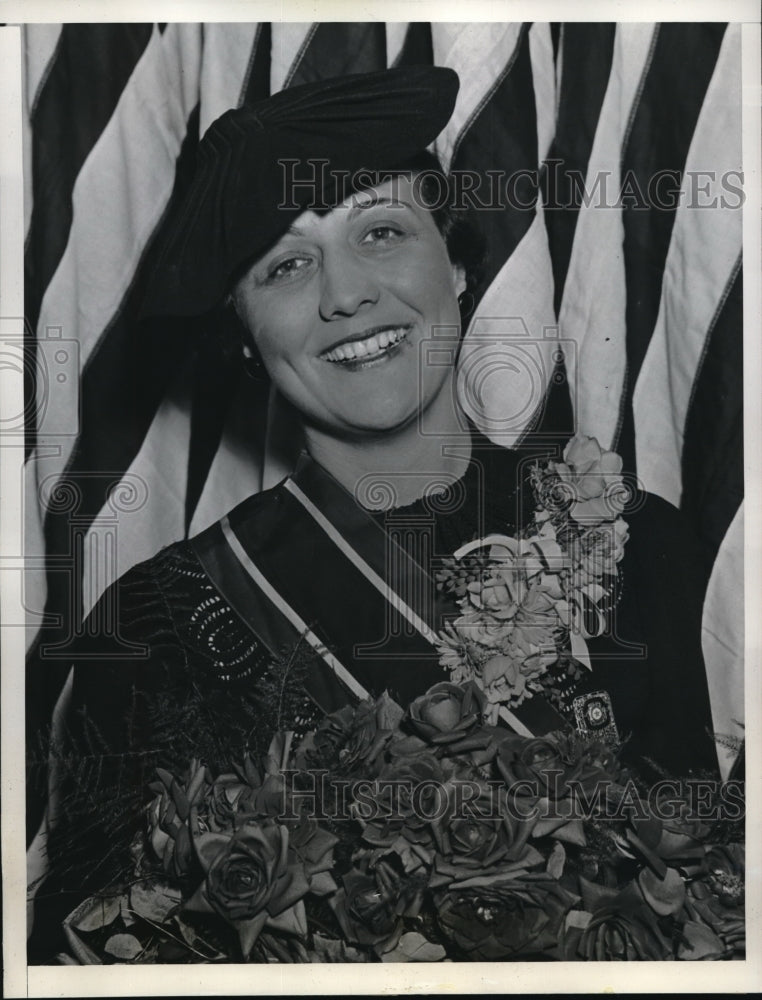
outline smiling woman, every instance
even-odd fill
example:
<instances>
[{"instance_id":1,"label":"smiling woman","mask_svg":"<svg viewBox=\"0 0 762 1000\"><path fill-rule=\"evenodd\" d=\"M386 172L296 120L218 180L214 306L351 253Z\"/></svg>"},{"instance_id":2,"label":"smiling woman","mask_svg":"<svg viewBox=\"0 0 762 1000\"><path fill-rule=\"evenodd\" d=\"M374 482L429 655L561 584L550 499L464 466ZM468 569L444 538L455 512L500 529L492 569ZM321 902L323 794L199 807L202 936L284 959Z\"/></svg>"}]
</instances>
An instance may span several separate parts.
<instances>
[{"instance_id":1,"label":"smiling woman","mask_svg":"<svg viewBox=\"0 0 762 1000\"><path fill-rule=\"evenodd\" d=\"M662 774L714 773L716 762L700 642L700 611L691 541L674 507L622 484L620 458L578 435L560 451L530 437L512 451L491 443L467 420L455 377L463 320L480 262L479 240L447 202L448 182L428 148L453 112L459 83L453 70L420 66L308 84L226 113L210 127L200 146L197 177L163 251L144 311L150 315L214 316L232 304L239 321L244 356L257 358L303 428L304 451L294 472L277 487L252 496L195 538L170 546L128 572L101 600L119 612L110 656L83 638L74 671L71 714L48 845L53 872L41 899L38 939L51 948L52 930L83 893L125 880L131 868L130 843L140 834L145 796L158 765L167 794L177 793L170 772L198 758L219 772L246 753L264 755L279 729L301 738L324 717L367 698L388 694L405 706L442 681L468 681L467 692L439 687L447 712L427 708L426 723L452 717L464 734L481 714L500 724L506 739L562 733L568 741L605 739L629 762ZM188 789L163 816L158 843L175 836L171 866L180 864L176 819L198 821ZM291 190L284 190L284 164L303 168ZM388 736L396 724L386 708L373 724ZM420 773L445 777L434 755ZM412 864L409 846L398 859L406 874ZM289 898L290 877L285 869L278 890ZM315 162L330 165L318 185ZM206 866L207 840L195 860ZM450 737L435 731L435 750ZM224 801L235 813L238 791Z\"/></svg>"}]
</instances>

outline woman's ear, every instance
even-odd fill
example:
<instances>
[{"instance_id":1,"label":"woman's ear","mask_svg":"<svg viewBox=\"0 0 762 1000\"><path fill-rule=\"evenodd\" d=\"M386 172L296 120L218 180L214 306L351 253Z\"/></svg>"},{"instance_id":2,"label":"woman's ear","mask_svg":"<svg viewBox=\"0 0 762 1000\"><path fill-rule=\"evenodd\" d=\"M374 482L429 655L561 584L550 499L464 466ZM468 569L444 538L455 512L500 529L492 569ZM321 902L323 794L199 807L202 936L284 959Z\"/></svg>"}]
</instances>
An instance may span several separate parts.
<instances>
[{"instance_id":1,"label":"woman's ear","mask_svg":"<svg viewBox=\"0 0 762 1000\"><path fill-rule=\"evenodd\" d=\"M453 277L456 295L458 298L465 292L467 285L465 270L461 265L453 265Z\"/></svg>"}]
</instances>

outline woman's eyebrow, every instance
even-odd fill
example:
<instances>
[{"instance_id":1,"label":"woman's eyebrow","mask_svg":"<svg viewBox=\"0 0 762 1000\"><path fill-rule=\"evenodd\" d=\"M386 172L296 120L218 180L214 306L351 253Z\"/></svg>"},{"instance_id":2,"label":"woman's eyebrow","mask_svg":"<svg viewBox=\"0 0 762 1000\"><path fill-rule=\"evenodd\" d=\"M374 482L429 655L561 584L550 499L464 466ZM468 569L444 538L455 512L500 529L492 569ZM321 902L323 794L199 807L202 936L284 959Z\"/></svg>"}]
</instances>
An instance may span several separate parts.
<instances>
[{"instance_id":1,"label":"woman's eyebrow","mask_svg":"<svg viewBox=\"0 0 762 1000\"><path fill-rule=\"evenodd\" d=\"M355 200L350 208L350 215L354 215L360 211L367 209L385 205L395 207L403 206L413 211L413 205L409 202L403 199L386 196L378 196L362 202Z\"/></svg>"}]
</instances>

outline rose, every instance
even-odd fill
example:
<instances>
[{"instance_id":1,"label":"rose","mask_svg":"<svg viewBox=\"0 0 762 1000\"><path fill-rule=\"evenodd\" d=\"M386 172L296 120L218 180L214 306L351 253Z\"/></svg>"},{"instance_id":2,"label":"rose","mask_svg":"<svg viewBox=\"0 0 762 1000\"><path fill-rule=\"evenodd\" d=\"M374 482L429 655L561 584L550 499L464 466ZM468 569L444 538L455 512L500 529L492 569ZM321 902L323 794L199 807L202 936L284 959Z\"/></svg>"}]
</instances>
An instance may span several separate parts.
<instances>
[{"instance_id":1,"label":"rose","mask_svg":"<svg viewBox=\"0 0 762 1000\"><path fill-rule=\"evenodd\" d=\"M568 795L568 782L579 775L582 770L580 763L571 763L563 759L559 745L549 737L528 739L520 742L513 740L506 741L499 747L496 760L499 769L509 787L527 783L531 789L530 795L557 799Z\"/></svg>"},{"instance_id":2,"label":"rose","mask_svg":"<svg viewBox=\"0 0 762 1000\"><path fill-rule=\"evenodd\" d=\"M403 715L402 709L385 693L376 699L366 699L356 706L346 706L326 717L312 735L304 740L296 763L303 769L332 767L339 773L347 773L362 765L364 777L377 773L383 750L394 737Z\"/></svg>"},{"instance_id":3,"label":"rose","mask_svg":"<svg viewBox=\"0 0 762 1000\"><path fill-rule=\"evenodd\" d=\"M596 439L577 434L567 445L563 454L563 462L549 462L549 469L557 475L571 493L570 516L579 524L590 526L615 520L625 508L625 493L621 476L622 460L616 453L602 450Z\"/></svg>"},{"instance_id":4,"label":"rose","mask_svg":"<svg viewBox=\"0 0 762 1000\"><path fill-rule=\"evenodd\" d=\"M537 955L549 955L556 957L566 914L577 900L553 878L543 874L523 874L494 885L444 894L438 906L437 918L443 933L472 961L494 961L524 958Z\"/></svg>"},{"instance_id":5,"label":"rose","mask_svg":"<svg viewBox=\"0 0 762 1000\"><path fill-rule=\"evenodd\" d=\"M414 700L409 706L406 720L410 728L425 741L434 745L444 745L454 743L461 740L478 726L482 719L486 699L475 683L469 682L461 686L447 682L443 682L433 686L423 695Z\"/></svg>"},{"instance_id":6,"label":"rose","mask_svg":"<svg viewBox=\"0 0 762 1000\"><path fill-rule=\"evenodd\" d=\"M664 960L672 957L672 947L660 930L656 915L642 899L624 890L611 901L597 908L587 926L582 933L577 944L577 952L583 959L606 961L639 960Z\"/></svg>"},{"instance_id":7,"label":"rose","mask_svg":"<svg viewBox=\"0 0 762 1000\"><path fill-rule=\"evenodd\" d=\"M605 577L612 577L616 572L616 565L623 558L625 544L628 538L629 530L625 521L619 518L613 522L599 525L580 538L570 541L570 556L574 567L572 579L574 588L580 588L592 582L599 582Z\"/></svg>"},{"instance_id":8,"label":"rose","mask_svg":"<svg viewBox=\"0 0 762 1000\"><path fill-rule=\"evenodd\" d=\"M382 860L376 863L375 869L366 872L354 868L341 878L341 886L329 901L344 936L348 942L373 947L379 954L391 949L396 945L402 930L402 919L406 916L411 917L416 916L422 903L423 882L414 876L400 874L389 864Z\"/></svg>"},{"instance_id":9,"label":"rose","mask_svg":"<svg viewBox=\"0 0 762 1000\"><path fill-rule=\"evenodd\" d=\"M536 851L527 844L535 823L535 817L522 818L507 808L505 793L475 782L464 783L459 788L456 780L446 786L448 810L444 816L432 818L431 826L437 849L434 874L429 882L432 888L481 876L493 879L502 873L527 868L540 859Z\"/></svg>"},{"instance_id":10,"label":"rose","mask_svg":"<svg viewBox=\"0 0 762 1000\"><path fill-rule=\"evenodd\" d=\"M500 622L491 621L478 612L469 612L456 619L453 623L453 627L458 635L468 642L489 648L493 648L499 645L505 634L505 626Z\"/></svg>"},{"instance_id":11,"label":"rose","mask_svg":"<svg viewBox=\"0 0 762 1000\"><path fill-rule=\"evenodd\" d=\"M433 843L428 820L439 808L448 774L443 763L427 750L420 753L396 756L380 773L377 780L364 788L363 803L356 803L355 814L364 824L363 839L372 845L407 852L411 843L417 846L418 864L429 859L428 849ZM364 816L362 811L366 808L371 811ZM408 862L416 860L408 855Z\"/></svg>"},{"instance_id":12,"label":"rose","mask_svg":"<svg viewBox=\"0 0 762 1000\"><path fill-rule=\"evenodd\" d=\"M296 906L310 889L310 880L304 865L289 847L289 830L273 821L247 822L233 833L205 833L194 839L194 848L206 878L185 906L186 910L207 913L217 913L237 929L244 958L248 957L260 932L268 920L281 916L290 929L300 929L304 923L304 913Z\"/></svg>"}]
</instances>

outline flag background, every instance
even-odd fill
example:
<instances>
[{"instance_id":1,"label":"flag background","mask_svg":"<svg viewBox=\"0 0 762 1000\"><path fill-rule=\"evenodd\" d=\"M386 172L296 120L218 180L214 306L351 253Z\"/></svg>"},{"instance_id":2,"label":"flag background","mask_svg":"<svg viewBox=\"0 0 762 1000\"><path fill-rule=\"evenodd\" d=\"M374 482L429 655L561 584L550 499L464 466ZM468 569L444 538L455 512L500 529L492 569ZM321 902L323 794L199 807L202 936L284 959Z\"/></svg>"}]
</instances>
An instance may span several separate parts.
<instances>
[{"instance_id":1,"label":"flag background","mask_svg":"<svg viewBox=\"0 0 762 1000\"><path fill-rule=\"evenodd\" d=\"M436 147L446 167L483 177L473 212L489 244L489 266L460 361L464 402L485 431L509 445L537 421L553 436L579 430L620 451L645 488L681 507L700 541L705 593L703 639L716 732L743 735L743 507L741 91L740 24L347 23L308 24L38 24L24 26L27 444L25 499L28 621L27 726L31 739L49 719L68 675L67 652L88 611L112 580L165 545L202 529L253 491L269 486L288 472L294 440L276 401L252 390L236 361L219 355L213 336L182 322L138 323L137 315L162 228L189 182L198 138L223 110L309 80L397 65L432 62L457 69L462 83L455 114ZM517 179L512 204L481 208L494 169ZM527 397L527 369L539 376ZM720 747L723 768L732 757Z\"/></svg>"}]
</instances>

